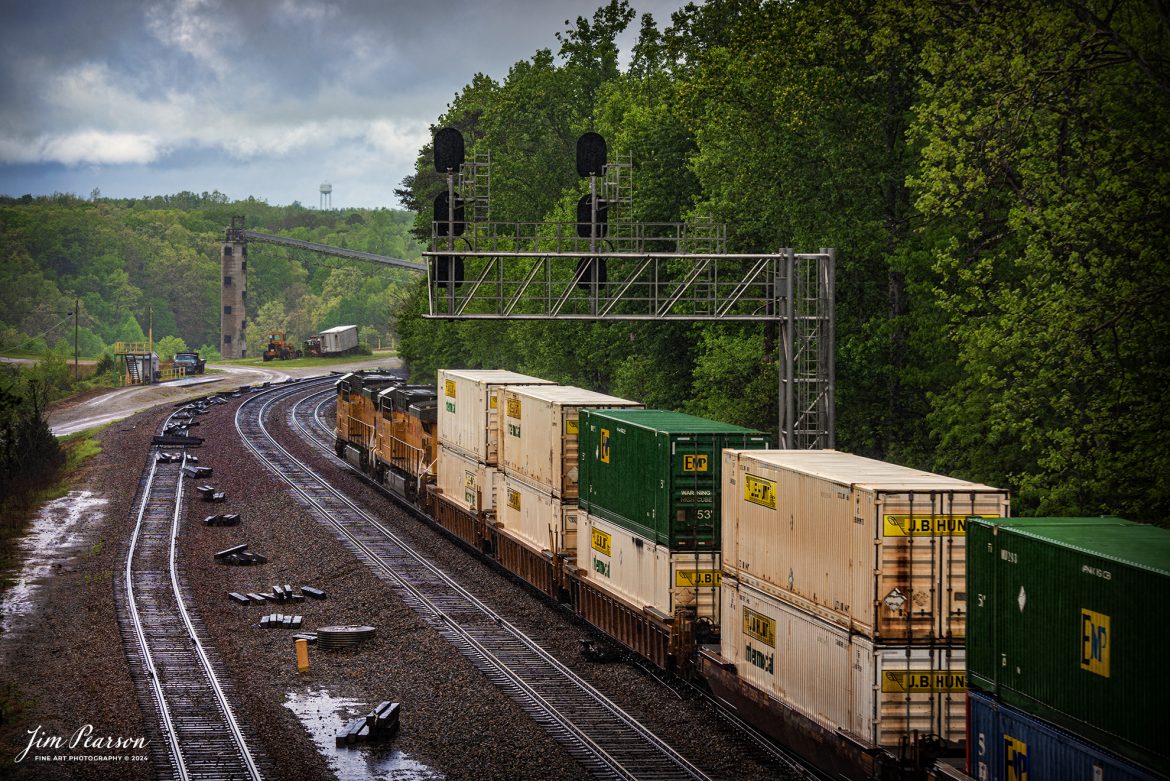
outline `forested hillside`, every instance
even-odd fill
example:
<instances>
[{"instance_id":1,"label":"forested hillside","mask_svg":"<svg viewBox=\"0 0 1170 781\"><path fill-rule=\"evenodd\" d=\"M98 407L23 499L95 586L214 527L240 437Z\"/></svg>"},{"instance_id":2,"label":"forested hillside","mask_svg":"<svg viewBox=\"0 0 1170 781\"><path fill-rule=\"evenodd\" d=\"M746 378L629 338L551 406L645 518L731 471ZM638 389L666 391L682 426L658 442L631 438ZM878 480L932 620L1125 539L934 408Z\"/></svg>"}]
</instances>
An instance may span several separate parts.
<instances>
[{"instance_id":1,"label":"forested hillside","mask_svg":"<svg viewBox=\"0 0 1170 781\"><path fill-rule=\"evenodd\" d=\"M982 2L919 0L766 2L714 0L657 21L616 0L567 26L546 48L518 61L502 81L474 74L434 125L460 128L472 150L491 150L494 221L563 219L583 188L574 171L574 141L585 130L603 133L613 151L634 156L636 219L668 222L709 216L728 223L731 250L837 247L838 443L844 449L1013 488L1016 513L1120 514L1163 523L1170 514L1170 459L1166 445L1170 374L1170 24L1163 3L1152 0ZM438 365L504 366L738 423L775 429L776 366L764 325L437 323L419 319L426 293L418 289L400 327L404 353L418 379L430 378ZM399 194L417 213L420 236L429 234L430 204L440 185L427 148ZM631 63L620 69L614 37L633 24L639 31Z\"/></svg>"},{"instance_id":2,"label":"forested hillside","mask_svg":"<svg viewBox=\"0 0 1170 781\"><path fill-rule=\"evenodd\" d=\"M254 200L230 203L220 193L182 194L130 200L82 199L72 196L0 198L0 351L38 352L51 348L73 354L75 298L80 300L78 345L82 356L99 356L119 340L145 340L152 321L154 341L188 346L216 356L220 326L220 248L232 215L244 215L249 229L390 256L417 259L421 248L411 235L412 214L388 210L309 210L299 206L276 207ZM401 299L409 294L410 272L387 270L258 243L248 249L249 354L259 355L265 330L286 329L298 340L324 328L342 324L358 324L368 345L388 344L394 333L393 315Z\"/></svg>"}]
</instances>

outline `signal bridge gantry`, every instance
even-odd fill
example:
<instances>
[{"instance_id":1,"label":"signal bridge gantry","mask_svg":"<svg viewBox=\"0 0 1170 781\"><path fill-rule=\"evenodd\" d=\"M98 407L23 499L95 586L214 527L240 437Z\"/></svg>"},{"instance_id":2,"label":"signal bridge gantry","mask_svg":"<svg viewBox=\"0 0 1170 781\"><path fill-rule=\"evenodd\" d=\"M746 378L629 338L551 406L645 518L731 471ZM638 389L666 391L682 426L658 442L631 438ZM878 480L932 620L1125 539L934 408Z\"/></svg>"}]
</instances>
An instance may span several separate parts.
<instances>
[{"instance_id":1,"label":"signal bridge gantry","mask_svg":"<svg viewBox=\"0 0 1170 781\"><path fill-rule=\"evenodd\" d=\"M835 397L834 325L835 251L824 247L816 252L728 253L725 226L714 223L647 223L624 220L634 202L630 159L609 163L604 138L587 132L577 142L577 175L589 179L589 193L579 198L575 222L501 223L490 221L490 196L483 184L491 180L486 156L466 162L462 134L450 127L435 133L435 171L446 176L446 188L435 197L430 246L425 256L428 286L428 318L454 320L593 320L770 321L778 323L781 354L779 365L780 431L785 448L832 448L835 443Z\"/></svg>"}]
</instances>

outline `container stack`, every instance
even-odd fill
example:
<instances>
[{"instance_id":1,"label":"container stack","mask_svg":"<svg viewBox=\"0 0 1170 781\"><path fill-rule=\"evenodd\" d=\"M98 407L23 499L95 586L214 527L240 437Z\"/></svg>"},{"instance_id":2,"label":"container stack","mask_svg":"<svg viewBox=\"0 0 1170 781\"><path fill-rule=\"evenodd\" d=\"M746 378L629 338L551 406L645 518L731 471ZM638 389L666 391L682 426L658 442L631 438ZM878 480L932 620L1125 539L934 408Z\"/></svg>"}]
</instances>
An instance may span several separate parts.
<instances>
[{"instance_id":1,"label":"container stack","mask_svg":"<svg viewBox=\"0 0 1170 781\"><path fill-rule=\"evenodd\" d=\"M528 549L573 558L577 550L579 465L578 460L580 416L583 411L602 408L642 408L639 403L571 386L530 385L505 387L501 393L503 416L500 437L500 463L503 467L496 479L497 498L496 502L497 518L503 532Z\"/></svg>"},{"instance_id":2,"label":"container stack","mask_svg":"<svg viewBox=\"0 0 1170 781\"><path fill-rule=\"evenodd\" d=\"M772 445L766 433L681 413L657 410L583 410L580 420L580 487L576 563L588 579L639 609L649 608L661 618L672 617L677 608L686 606L718 626L721 532L720 527L721 453L724 448L765 449Z\"/></svg>"},{"instance_id":3,"label":"container stack","mask_svg":"<svg viewBox=\"0 0 1170 781\"><path fill-rule=\"evenodd\" d=\"M505 370L438 370L439 401L437 413L439 449L437 459L438 487L443 497L460 507L475 513L495 513L495 483L499 457L499 442L502 417L499 413L500 393L505 386L552 385L549 381Z\"/></svg>"},{"instance_id":4,"label":"container stack","mask_svg":"<svg viewBox=\"0 0 1170 781\"><path fill-rule=\"evenodd\" d=\"M915 740L935 736L956 747L965 739L966 528L973 518L999 518L1009 514L1007 491L835 451L727 451L723 453L722 610L721 656L744 683L831 731L841 733L862 746L882 747L908 759Z\"/></svg>"},{"instance_id":5,"label":"container stack","mask_svg":"<svg viewBox=\"0 0 1170 781\"><path fill-rule=\"evenodd\" d=\"M1069 519L1033 518L998 524L975 522L969 528L968 566L972 599L968 630L970 719L968 743L968 774L991 781L1022 778L1153 779L1170 777L1170 683L1160 652L1170 646L1170 627L1166 620L1166 600L1170 593L1170 531L1114 518Z\"/></svg>"}]
</instances>

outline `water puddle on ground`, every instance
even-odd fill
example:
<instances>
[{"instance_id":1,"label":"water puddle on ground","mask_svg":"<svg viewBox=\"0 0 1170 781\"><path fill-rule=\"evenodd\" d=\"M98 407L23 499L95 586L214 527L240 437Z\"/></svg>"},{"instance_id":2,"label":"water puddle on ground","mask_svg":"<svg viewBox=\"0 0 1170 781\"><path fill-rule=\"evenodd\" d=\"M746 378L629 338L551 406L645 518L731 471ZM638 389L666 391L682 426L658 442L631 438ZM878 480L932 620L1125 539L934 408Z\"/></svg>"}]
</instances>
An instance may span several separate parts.
<instances>
[{"instance_id":1,"label":"water puddle on ground","mask_svg":"<svg viewBox=\"0 0 1170 781\"><path fill-rule=\"evenodd\" d=\"M74 491L45 505L31 524L28 532L15 543L24 561L12 584L0 597L0 638L18 632L27 617L33 614L35 598L43 580L51 576L56 568L73 556L85 528L101 518L107 500L87 491Z\"/></svg>"},{"instance_id":2,"label":"water puddle on ground","mask_svg":"<svg viewBox=\"0 0 1170 781\"><path fill-rule=\"evenodd\" d=\"M336 734L348 720L368 713L374 705L364 706L353 699L333 696L328 691L308 689L300 692L288 692L285 706L295 713L311 736L318 749L340 781L439 781L444 778L442 774L412 759L398 750L365 746L337 747L335 743Z\"/></svg>"}]
</instances>

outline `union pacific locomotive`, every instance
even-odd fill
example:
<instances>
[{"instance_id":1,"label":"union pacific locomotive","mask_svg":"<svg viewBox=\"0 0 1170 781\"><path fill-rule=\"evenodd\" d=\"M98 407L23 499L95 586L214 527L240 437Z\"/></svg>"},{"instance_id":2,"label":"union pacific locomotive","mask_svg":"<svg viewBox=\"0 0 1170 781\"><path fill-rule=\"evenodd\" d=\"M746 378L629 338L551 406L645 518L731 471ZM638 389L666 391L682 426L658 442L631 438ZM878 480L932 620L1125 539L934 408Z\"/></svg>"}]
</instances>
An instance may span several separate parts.
<instances>
[{"instance_id":1,"label":"union pacific locomotive","mask_svg":"<svg viewBox=\"0 0 1170 781\"><path fill-rule=\"evenodd\" d=\"M995 525L1009 514L1009 496L1004 490L834 451L774 451L766 433L674 412L644 409L639 403L502 370L440 370L436 386L409 385L387 371L344 374L337 383L336 453L452 534L665 672L698 680L766 733L843 779L960 777L941 757L960 765L966 737L967 525L982 518Z\"/></svg>"}]
</instances>

